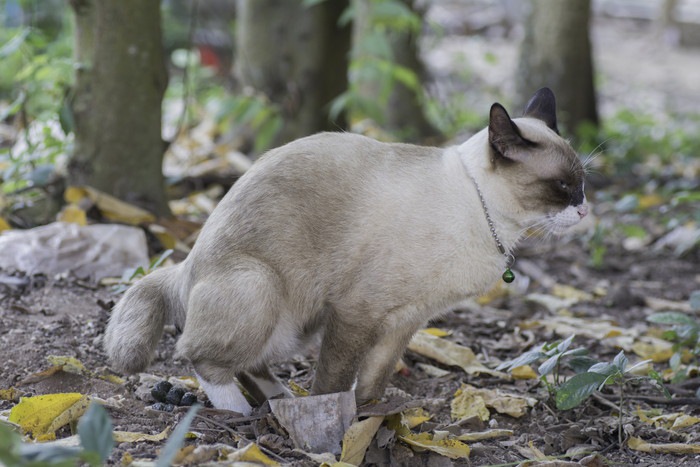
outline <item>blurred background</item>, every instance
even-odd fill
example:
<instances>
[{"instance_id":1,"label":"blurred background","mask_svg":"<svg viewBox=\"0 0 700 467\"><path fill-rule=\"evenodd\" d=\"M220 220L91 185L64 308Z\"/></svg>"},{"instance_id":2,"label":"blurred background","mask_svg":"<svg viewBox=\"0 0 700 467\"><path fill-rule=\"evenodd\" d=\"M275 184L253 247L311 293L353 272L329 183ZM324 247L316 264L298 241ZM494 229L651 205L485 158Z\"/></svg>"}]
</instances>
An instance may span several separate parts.
<instances>
[{"instance_id":1,"label":"blurred background","mask_svg":"<svg viewBox=\"0 0 700 467\"><path fill-rule=\"evenodd\" d=\"M105 220L105 214L84 191L66 189L87 187L137 206L160 218L177 217L199 225L225 191L264 150L319 131L354 131L382 139L441 145L458 144L486 125L489 105L500 101L515 118L536 89L548 85L557 95L561 129L583 156L595 158L589 181L589 198L620 213L649 208L674 207L673 222L664 229L698 221L700 158L700 0L319 0L157 1L131 0L3 0L0 4L0 120L1 228L28 228L58 219L88 222Z\"/></svg>"}]
</instances>

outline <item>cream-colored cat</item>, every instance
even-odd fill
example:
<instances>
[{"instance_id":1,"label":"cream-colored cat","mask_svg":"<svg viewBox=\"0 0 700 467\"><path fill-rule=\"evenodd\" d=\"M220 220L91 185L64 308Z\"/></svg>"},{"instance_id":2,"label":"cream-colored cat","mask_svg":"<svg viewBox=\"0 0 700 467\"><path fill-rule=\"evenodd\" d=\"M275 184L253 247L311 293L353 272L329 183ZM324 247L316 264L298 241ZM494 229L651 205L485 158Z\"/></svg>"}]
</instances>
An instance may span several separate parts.
<instances>
[{"instance_id":1,"label":"cream-colored cat","mask_svg":"<svg viewBox=\"0 0 700 467\"><path fill-rule=\"evenodd\" d=\"M537 224L557 233L577 223L588 212L584 192L584 170L574 150L557 133L554 95L544 88L531 99L522 118L511 120L501 104L491 106L489 126L460 146L445 149L383 143L355 134L325 133L298 140L265 154L235 185L212 213L187 259L180 264L153 272L131 287L115 308L106 331L105 345L114 369L129 373L143 370L148 365L165 323L173 323L182 330L177 350L191 361L213 405L249 414L251 408L233 380L238 379L258 402L287 392L268 370L268 362L288 358L309 336L321 331L323 338L312 392L325 393L348 390L355 384L359 402L381 398L395 364L413 334L429 320L450 310L459 302L489 288L507 268L509 253L525 229Z\"/></svg>"}]
</instances>

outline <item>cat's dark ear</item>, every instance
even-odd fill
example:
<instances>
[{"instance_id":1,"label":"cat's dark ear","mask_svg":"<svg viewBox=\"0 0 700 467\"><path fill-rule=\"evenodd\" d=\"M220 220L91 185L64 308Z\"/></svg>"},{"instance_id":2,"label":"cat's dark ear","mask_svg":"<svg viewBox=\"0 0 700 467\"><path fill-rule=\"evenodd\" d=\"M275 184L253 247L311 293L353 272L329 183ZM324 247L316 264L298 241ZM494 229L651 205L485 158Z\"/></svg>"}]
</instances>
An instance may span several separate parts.
<instances>
[{"instance_id":1,"label":"cat's dark ear","mask_svg":"<svg viewBox=\"0 0 700 467\"><path fill-rule=\"evenodd\" d=\"M518 128L512 120L503 106L495 102L491 108L488 129L489 142L493 150L499 155L508 159L513 159L512 155L518 154L518 150L529 143L522 137Z\"/></svg>"},{"instance_id":2,"label":"cat's dark ear","mask_svg":"<svg viewBox=\"0 0 700 467\"><path fill-rule=\"evenodd\" d=\"M556 103L554 94L550 89L545 87L538 90L529 101L526 106L524 113L524 117L536 118L545 122L549 128L559 134L556 115Z\"/></svg>"}]
</instances>

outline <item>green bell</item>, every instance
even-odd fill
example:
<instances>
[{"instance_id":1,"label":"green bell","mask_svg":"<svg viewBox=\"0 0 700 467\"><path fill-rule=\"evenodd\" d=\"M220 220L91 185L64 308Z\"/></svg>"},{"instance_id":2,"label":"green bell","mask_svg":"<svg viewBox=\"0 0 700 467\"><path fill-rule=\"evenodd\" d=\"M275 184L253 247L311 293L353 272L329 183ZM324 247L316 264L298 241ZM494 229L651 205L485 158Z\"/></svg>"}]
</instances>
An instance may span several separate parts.
<instances>
[{"instance_id":1,"label":"green bell","mask_svg":"<svg viewBox=\"0 0 700 467\"><path fill-rule=\"evenodd\" d=\"M510 268L506 268L506 269L502 276L503 281L507 283L510 283L514 281L515 277L514 273L512 272Z\"/></svg>"}]
</instances>

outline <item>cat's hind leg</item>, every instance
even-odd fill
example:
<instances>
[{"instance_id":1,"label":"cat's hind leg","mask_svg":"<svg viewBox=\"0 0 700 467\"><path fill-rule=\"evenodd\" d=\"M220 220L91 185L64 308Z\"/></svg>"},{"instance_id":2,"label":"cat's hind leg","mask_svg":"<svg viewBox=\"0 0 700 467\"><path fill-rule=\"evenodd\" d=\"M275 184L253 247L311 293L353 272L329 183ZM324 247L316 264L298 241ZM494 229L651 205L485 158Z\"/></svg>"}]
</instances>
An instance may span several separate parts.
<instances>
[{"instance_id":1,"label":"cat's hind leg","mask_svg":"<svg viewBox=\"0 0 700 467\"><path fill-rule=\"evenodd\" d=\"M263 263L247 257L229 269L225 275L210 274L195 285L190 292L184 329L177 345L179 354L189 359L195 368L203 387L216 407L229 409L244 413L251 411L235 382L237 376L242 375L243 383L248 382L259 387L253 390L254 398L281 393L282 386L271 374L265 365L271 359L290 350L296 343L296 329L290 323L285 301L281 293L280 280L274 272Z\"/></svg>"}]
</instances>

